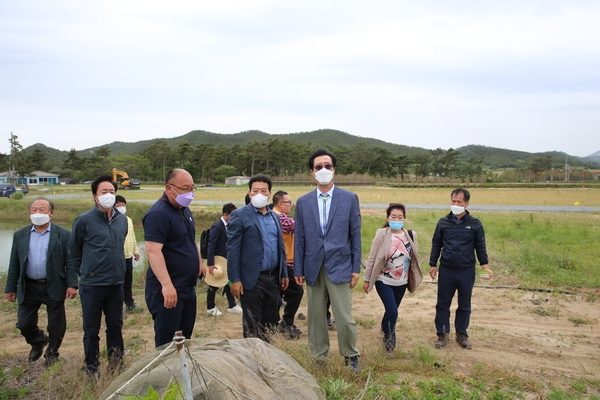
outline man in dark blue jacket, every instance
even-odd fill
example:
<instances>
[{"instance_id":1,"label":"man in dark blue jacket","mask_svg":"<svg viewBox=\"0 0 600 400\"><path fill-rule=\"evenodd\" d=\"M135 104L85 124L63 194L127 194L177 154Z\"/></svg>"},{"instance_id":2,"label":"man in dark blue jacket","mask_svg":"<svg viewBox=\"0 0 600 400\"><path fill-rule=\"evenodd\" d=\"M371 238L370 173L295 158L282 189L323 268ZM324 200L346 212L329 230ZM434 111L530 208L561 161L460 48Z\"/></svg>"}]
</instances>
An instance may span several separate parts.
<instances>
[{"instance_id":1,"label":"man in dark blue jacket","mask_svg":"<svg viewBox=\"0 0 600 400\"><path fill-rule=\"evenodd\" d=\"M289 284L284 244L279 217L267 205L271 193L272 183L270 177L260 174L249 178L249 195L251 203L232 212L229 221L227 233L227 249L228 275L231 282L231 293L241 300L243 312L243 338L256 337L268 342L271 333L276 328L278 321L278 301L280 297L280 290L286 290Z\"/></svg>"},{"instance_id":2,"label":"man in dark blue jacket","mask_svg":"<svg viewBox=\"0 0 600 400\"><path fill-rule=\"evenodd\" d=\"M227 227L230 215L237 207L232 203L226 203L222 209L222 217L212 225L210 229L207 251L207 262L208 268L207 283L211 280L215 267L214 257L219 256L227 258L227 251L226 247L227 241ZM215 300L216 293L219 287L209 285L207 291L207 313L214 316L219 316L223 314L216 308ZM242 308L236 304L235 298L231 293L229 286L225 285L222 292L227 296L229 306L228 313L242 313Z\"/></svg>"},{"instance_id":3,"label":"man in dark blue jacket","mask_svg":"<svg viewBox=\"0 0 600 400\"><path fill-rule=\"evenodd\" d=\"M470 194L466 189L458 188L451 192L451 213L439 220L432 241L432 247L429 264L430 268L430 275L432 279L438 278L438 287L435 322L438 339L435 344L435 348L445 348L448 343L449 333L450 308L455 292L458 292L458 306L455 317L455 328L456 340L463 349L471 349L472 345L468 339L467 329L470 321L471 307L471 297L476 274L475 265L475 253L482 269L490 274L485 279L493 279L493 273L489 267L483 225L477 218L473 217L466 211L470 198ZM440 267L438 275L437 263L441 253Z\"/></svg>"},{"instance_id":4,"label":"man in dark blue jacket","mask_svg":"<svg viewBox=\"0 0 600 400\"><path fill-rule=\"evenodd\" d=\"M79 290L82 308L84 336L85 371L93 378L99 378L99 337L102 315L104 313L106 325L106 336L109 364L112 369L121 368L124 346L122 334L123 288L126 267L124 251L124 244L128 229L127 218L114 208L117 186L110 175L101 175L92 182L91 187L95 204L94 208L78 216L73 223L69 248L73 263L80 276Z\"/></svg>"}]
</instances>

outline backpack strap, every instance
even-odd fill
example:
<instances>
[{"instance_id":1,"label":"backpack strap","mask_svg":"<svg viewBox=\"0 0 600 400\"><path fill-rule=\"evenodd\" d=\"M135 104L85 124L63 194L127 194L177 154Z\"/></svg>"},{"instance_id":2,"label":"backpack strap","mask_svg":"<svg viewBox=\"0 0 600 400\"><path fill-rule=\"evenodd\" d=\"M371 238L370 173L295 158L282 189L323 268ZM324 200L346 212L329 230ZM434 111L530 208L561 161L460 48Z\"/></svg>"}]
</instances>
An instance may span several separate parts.
<instances>
[{"instance_id":1,"label":"backpack strap","mask_svg":"<svg viewBox=\"0 0 600 400\"><path fill-rule=\"evenodd\" d=\"M414 241L413 232L412 230L407 230L408 234L409 235L411 240Z\"/></svg>"}]
</instances>

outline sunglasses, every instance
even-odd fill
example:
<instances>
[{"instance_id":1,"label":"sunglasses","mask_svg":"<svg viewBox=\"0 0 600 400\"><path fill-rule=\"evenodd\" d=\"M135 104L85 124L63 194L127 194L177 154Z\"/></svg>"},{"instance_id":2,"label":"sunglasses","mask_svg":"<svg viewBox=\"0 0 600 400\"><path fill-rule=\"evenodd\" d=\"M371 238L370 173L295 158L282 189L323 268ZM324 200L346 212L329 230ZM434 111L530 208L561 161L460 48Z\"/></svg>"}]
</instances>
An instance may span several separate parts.
<instances>
[{"instance_id":1,"label":"sunglasses","mask_svg":"<svg viewBox=\"0 0 600 400\"><path fill-rule=\"evenodd\" d=\"M319 171L324 168L328 170L332 170L334 165L327 163L323 165L320 164L315 166L314 165L314 170Z\"/></svg>"}]
</instances>

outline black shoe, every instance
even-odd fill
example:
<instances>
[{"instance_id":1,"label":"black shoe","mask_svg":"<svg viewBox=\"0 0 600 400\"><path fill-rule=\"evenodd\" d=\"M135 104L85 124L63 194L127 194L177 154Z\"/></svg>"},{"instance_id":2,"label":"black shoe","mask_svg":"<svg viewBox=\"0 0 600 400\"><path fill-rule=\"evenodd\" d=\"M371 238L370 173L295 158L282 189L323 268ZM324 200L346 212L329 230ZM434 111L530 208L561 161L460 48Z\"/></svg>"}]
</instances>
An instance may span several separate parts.
<instances>
[{"instance_id":1,"label":"black shoe","mask_svg":"<svg viewBox=\"0 0 600 400\"><path fill-rule=\"evenodd\" d=\"M49 367L59 362L58 356L57 355L46 352L46 354L44 354L45 360L45 364L48 368Z\"/></svg>"},{"instance_id":2,"label":"black shoe","mask_svg":"<svg viewBox=\"0 0 600 400\"><path fill-rule=\"evenodd\" d=\"M126 307L126 312L129 313L139 313L143 312L144 309L142 307L138 307L135 303L127 306Z\"/></svg>"},{"instance_id":3,"label":"black shoe","mask_svg":"<svg viewBox=\"0 0 600 400\"><path fill-rule=\"evenodd\" d=\"M288 338L289 339L293 339L297 338L299 334L296 333L294 329L296 325L288 325L283 322L280 322L277 327L277 331L278 331L285 334ZM301 330L300 333L302 333Z\"/></svg>"},{"instance_id":4,"label":"black shoe","mask_svg":"<svg viewBox=\"0 0 600 400\"><path fill-rule=\"evenodd\" d=\"M29 362L34 362L36 361L42 356L44 348L49 342L49 338L48 336L44 334L44 341L41 343L33 345L28 358Z\"/></svg>"},{"instance_id":5,"label":"black shoe","mask_svg":"<svg viewBox=\"0 0 600 400\"><path fill-rule=\"evenodd\" d=\"M100 380L100 371L97 370L97 368L86 366L85 365L82 369L86 374L90 383L97 384Z\"/></svg>"},{"instance_id":6,"label":"black shoe","mask_svg":"<svg viewBox=\"0 0 600 400\"><path fill-rule=\"evenodd\" d=\"M294 323L293 325L292 323L291 328L296 335L300 335L304 332L298 328Z\"/></svg>"},{"instance_id":7,"label":"black shoe","mask_svg":"<svg viewBox=\"0 0 600 400\"><path fill-rule=\"evenodd\" d=\"M360 356L354 356L350 357L345 357L345 364L346 366L350 366L352 370L355 374L358 374L360 371L358 360L358 357Z\"/></svg>"}]
</instances>

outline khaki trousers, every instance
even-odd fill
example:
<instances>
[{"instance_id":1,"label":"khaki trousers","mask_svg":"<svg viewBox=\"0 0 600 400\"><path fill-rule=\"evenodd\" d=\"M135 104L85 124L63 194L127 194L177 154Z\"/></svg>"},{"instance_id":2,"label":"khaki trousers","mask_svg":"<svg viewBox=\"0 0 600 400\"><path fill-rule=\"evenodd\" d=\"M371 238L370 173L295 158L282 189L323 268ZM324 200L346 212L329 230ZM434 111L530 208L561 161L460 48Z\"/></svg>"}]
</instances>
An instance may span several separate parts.
<instances>
[{"instance_id":1,"label":"khaki trousers","mask_svg":"<svg viewBox=\"0 0 600 400\"><path fill-rule=\"evenodd\" d=\"M314 287L308 286L308 342L311 355L314 359L323 360L327 359L330 346L326 315L327 307L327 294L329 294L338 337L338 344L341 355L347 357L359 356L357 345L357 326L352 316L352 292L349 282L337 284L330 281L322 265Z\"/></svg>"}]
</instances>

